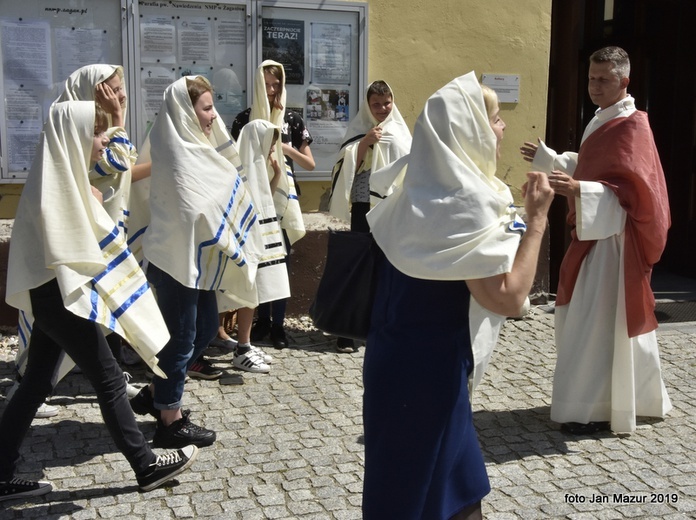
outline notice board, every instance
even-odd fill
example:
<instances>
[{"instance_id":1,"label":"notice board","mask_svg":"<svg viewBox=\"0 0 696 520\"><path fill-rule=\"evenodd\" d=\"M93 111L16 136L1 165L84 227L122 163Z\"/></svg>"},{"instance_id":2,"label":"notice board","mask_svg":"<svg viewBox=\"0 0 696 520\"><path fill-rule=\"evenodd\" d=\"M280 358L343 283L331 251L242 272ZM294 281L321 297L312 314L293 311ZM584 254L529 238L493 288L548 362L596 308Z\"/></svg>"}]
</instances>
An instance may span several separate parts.
<instances>
[{"instance_id":1,"label":"notice board","mask_svg":"<svg viewBox=\"0 0 696 520\"><path fill-rule=\"evenodd\" d=\"M162 93L169 84L184 75L203 75L211 81L215 91L215 106L224 122L230 126L236 115L250 105L255 68L266 58L282 62L287 72L287 107L302 115L314 139L312 149L317 166L313 172L304 172L298 167L298 177L311 180L329 179L336 152L349 121L357 113L366 83L367 59L367 3L321 0L220 0L216 2L193 0L0 0L0 74L0 183L24 182L35 153L35 147L50 105L58 96L67 77L78 68L94 63L120 64L124 66L129 103L126 131L137 148L141 145L161 105Z\"/></svg>"}]
</instances>

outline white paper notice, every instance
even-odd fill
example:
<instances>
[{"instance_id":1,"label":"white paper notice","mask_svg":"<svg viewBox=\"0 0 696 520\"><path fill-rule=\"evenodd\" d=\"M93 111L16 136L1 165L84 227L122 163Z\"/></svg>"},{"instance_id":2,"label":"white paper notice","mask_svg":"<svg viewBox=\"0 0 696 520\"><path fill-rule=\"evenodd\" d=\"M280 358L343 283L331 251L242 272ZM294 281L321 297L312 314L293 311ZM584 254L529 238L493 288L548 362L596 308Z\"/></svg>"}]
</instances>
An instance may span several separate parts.
<instances>
[{"instance_id":1,"label":"white paper notice","mask_svg":"<svg viewBox=\"0 0 696 520\"><path fill-rule=\"evenodd\" d=\"M170 17L162 16L143 16L140 25L141 47L141 61L148 63L176 63L175 30L175 26Z\"/></svg>"},{"instance_id":2,"label":"white paper notice","mask_svg":"<svg viewBox=\"0 0 696 520\"><path fill-rule=\"evenodd\" d=\"M311 75L313 83L324 83L349 84L351 75L351 26L347 24L312 23L311 28Z\"/></svg>"},{"instance_id":3,"label":"white paper notice","mask_svg":"<svg viewBox=\"0 0 696 520\"><path fill-rule=\"evenodd\" d=\"M210 21L206 18L189 18L179 21L179 56L180 62L186 63L207 64L211 63L212 53L211 35L212 29Z\"/></svg>"},{"instance_id":4,"label":"white paper notice","mask_svg":"<svg viewBox=\"0 0 696 520\"><path fill-rule=\"evenodd\" d=\"M102 29L56 28L55 32L56 58L58 78L66 78L76 70L86 64L99 63L105 62L107 43L106 34Z\"/></svg>"},{"instance_id":5,"label":"white paper notice","mask_svg":"<svg viewBox=\"0 0 696 520\"><path fill-rule=\"evenodd\" d=\"M4 54L3 67L5 79L10 78L15 81L22 82L26 81L48 87L52 82L52 69L50 55L50 26L48 22L16 23L17 22L2 21L2 46Z\"/></svg>"},{"instance_id":6,"label":"white paper notice","mask_svg":"<svg viewBox=\"0 0 696 520\"><path fill-rule=\"evenodd\" d=\"M24 82L16 82L7 78L4 85L5 99L5 117L7 126L8 144L8 167L11 172L20 172L29 170L35 151L36 144L41 131L44 118L40 92L45 91L41 85Z\"/></svg>"},{"instance_id":7,"label":"white paper notice","mask_svg":"<svg viewBox=\"0 0 696 520\"><path fill-rule=\"evenodd\" d=\"M163 93L167 86L176 80L176 73L169 67L150 67L143 70L141 76L141 88L147 123L153 122L157 113L160 109L163 97Z\"/></svg>"}]
</instances>

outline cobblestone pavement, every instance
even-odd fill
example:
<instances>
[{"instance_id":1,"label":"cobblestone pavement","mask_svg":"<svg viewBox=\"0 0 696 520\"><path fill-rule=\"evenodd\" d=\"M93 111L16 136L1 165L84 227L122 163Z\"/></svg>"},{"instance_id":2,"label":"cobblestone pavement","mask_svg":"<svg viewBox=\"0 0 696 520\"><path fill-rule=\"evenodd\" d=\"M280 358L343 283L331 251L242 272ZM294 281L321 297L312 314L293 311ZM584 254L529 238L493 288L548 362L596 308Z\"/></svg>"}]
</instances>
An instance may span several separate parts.
<instances>
[{"instance_id":1,"label":"cobblestone pavement","mask_svg":"<svg viewBox=\"0 0 696 520\"><path fill-rule=\"evenodd\" d=\"M3 503L0 518L156 519L208 517L226 519L360 519L363 455L361 415L361 370L364 349L352 354L337 354L332 340L315 331L303 331L301 327L290 331L292 349L267 351L275 357L270 374L245 374L243 386L223 386L215 381L189 380L186 389L186 404L192 411L194 421L218 432L218 440L211 448L203 448L195 465L170 486L141 495L125 459L118 453L104 427L90 386L80 374L71 374L61 382L50 402L61 407L58 417L36 420L22 450L21 475L27 478L47 477L57 489L46 497ZM634 435L620 437L605 433L579 437L563 435L549 419L551 382L555 358L553 342L553 316L536 307L526 319L506 322L492 365L474 397L475 419L493 489L482 505L487 519L569 518L573 519L692 518L696 516L696 458L695 379L696 323L668 324L659 329L664 376L674 407L666 420L643 420ZM0 387L11 385L12 351L0 349ZM230 371L230 353L209 348L210 359ZM154 422L138 417L147 438L154 433ZM142 367L130 370L136 383L146 381Z\"/></svg>"}]
</instances>

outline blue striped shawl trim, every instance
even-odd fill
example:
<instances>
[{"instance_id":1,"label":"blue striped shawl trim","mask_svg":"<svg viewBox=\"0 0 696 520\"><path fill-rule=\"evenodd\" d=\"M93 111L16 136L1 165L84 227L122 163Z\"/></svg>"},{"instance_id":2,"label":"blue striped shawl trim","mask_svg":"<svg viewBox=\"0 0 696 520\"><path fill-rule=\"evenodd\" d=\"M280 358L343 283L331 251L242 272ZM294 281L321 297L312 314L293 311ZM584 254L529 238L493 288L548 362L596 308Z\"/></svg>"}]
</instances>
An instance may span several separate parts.
<instances>
[{"instance_id":1,"label":"blue striped shawl trim","mask_svg":"<svg viewBox=\"0 0 696 520\"><path fill-rule=\"evenodd\" d=\"M220 285L223 274L227 266L228 259L233 260L239 268L247 264L242 254L242 248L248 237L251 228L257 220L257 216L252 204L249 204L241 219L240 225L241 233L238 231L234 234L237 243L233 255L229 256L220 251L218 252L217 265L214 278L208 290L216 289ZM243 183L241 178L237 177L233 191L226 208L222 216L221 222L215 235L212 239L202 242L198 245L197 262L198 274L196 280L196 285L198 288L203 272L203 267L202 262L204 249L218 243L224 230L228 225L228 218L236 200L239 190Z\"/></svg>"}]
</instances>

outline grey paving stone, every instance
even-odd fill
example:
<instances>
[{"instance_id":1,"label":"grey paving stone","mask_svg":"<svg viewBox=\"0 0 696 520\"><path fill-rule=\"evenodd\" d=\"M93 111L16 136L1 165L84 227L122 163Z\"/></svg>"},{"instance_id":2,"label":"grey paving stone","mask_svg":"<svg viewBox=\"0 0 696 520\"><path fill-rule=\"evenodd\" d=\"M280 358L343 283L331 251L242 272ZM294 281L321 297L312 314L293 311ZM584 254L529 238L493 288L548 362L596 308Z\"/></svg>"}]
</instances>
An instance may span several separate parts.
<instances>
[{"instance_id":1,"label":"grey paving stone","mask_svg":"<svg viewBox=\"0 0 696 520\"><path fill-rule=\"evenodd\" d=\"M0 515L21 519L69 518L89 520L100 518L167 519L180 518L348 520L360 519L363 468L361 371L364 349L349 355L335 353L333 340L316 331L288 329L293 347L281 350L267 349L274 358L270 374L244 374L244 386L221 386L215 381L190 380L186 386L186 407L193 409L194 421L218 432L218 441L211 447L202 449L195 465L165 488L140 494L130 468L105 430L91 388L81 375L71 374L59 384L51 401L61 409L56 418L36 420L22 450L19 477L36 478L43 474L57 486L54 493L25 502L7 502ZM473 397L474 417L493 490L483 502L484 517L495 520L549 518L590 519L657 518L692 518L696 513L696 367L692 357L696 349L696 324L674 324L658 329L664 377L674 408L665 420L639 419L639 430L629 437L598 434L583 438L566 437L548 417L554 365L553 316L535 308L525 319L506 322L487 374ZM8 388L12 381L12 349L0 349L0 387ZM675 496L677 501L626 504L614 501L614 496ZM231 353L210 348L210 360L230 371ZM138 423L148 439L153 435L155 422L139 416ZM136 383L146 383L145 371L139 367L128 367ZM609 502L588 503L596 495L611 497Z\"/></svg>"}]
</instances>

